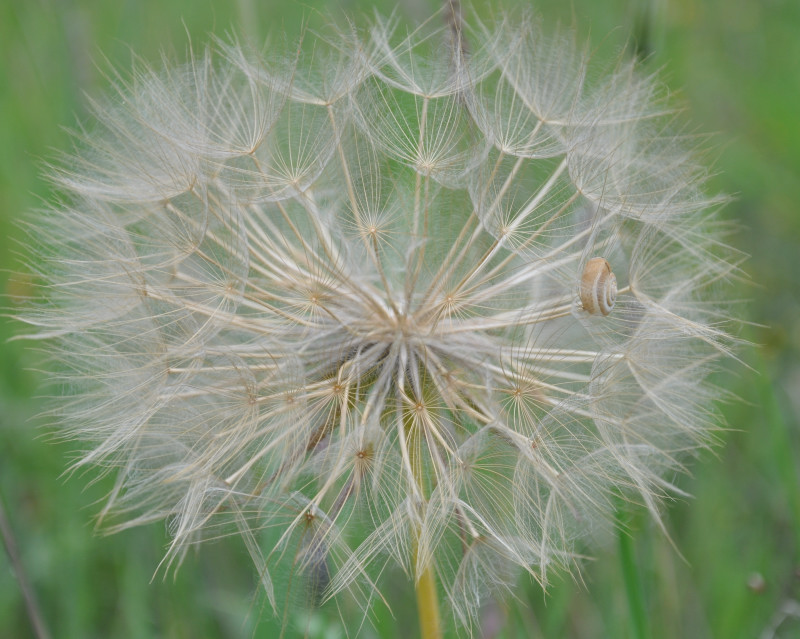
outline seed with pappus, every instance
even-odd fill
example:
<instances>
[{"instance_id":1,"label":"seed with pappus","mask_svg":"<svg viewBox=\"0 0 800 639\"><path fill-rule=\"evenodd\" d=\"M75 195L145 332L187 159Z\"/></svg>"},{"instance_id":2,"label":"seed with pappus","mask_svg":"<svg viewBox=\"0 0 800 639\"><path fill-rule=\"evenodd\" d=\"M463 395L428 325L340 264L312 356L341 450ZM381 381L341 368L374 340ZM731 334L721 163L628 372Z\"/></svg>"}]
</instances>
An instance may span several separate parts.
<instances>
[{"instance_id":1,"label":"seed with pappus","mask_svg":"<svg viewBox=\"0 0 800 639\"><path fill-rule=\"evenodd\" d=\"M622 61L601 78L568 35L546 36L532 17L516 15L487 24L437 18L409 34L391 20L307 36L299 54L257 53L237 42L220 42L183 64L155 70L141 64L129 77L115 76L115 95L93 103L94 122L78 133L75 151L51 169L62 195L30 228L45 293L23 316L51 351L62 390L55 411L68 435L89 444L79 463L115 471L116 483L103 514L116 529L167 519L171 536L168 564L204 539L236 534L251 554L270 606L289 624L303 607L333 605L359 625L399 571L416 588L425 636L436 636L441 624L473 625L483 601L513 588L523 571L544 584L555 571L578 569L578 556L613 520L620 499L643 504L657 517L661 498L679 492L671 482L687 454L709 443L716 423L708 374L731 347L723 284L735 274L739 257L726 247L716 212L724 198L706 195L695 140L680 129L655 80Z\"/></svg>"}]
</instances>

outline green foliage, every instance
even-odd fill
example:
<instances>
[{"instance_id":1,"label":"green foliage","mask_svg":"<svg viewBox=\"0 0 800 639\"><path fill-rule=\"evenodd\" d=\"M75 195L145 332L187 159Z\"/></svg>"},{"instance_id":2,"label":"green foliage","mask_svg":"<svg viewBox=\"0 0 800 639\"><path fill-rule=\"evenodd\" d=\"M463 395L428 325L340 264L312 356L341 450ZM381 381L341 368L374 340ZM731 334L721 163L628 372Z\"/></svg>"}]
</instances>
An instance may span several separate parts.
<instances>
[{"instance_id":1,"label":"green foliage","mask_svg":"<svg viewBox=\"0 0 800 639\"><path fill-rule=\"evenodd\" d=\"M628 43L631 53L646 54L648 68L661 69L671 87L683 87L690 118L699 131L719 131L716 142L722 145L713 185L737 197L725 213L748 229L731 240L753 257L746 268L759 287L742 284L740 297L753 299L744 318L757 325L744 336L760 345L745 354L746 363L718 382L740 399L722 407L729 428L715 454L703 454L680 484L694 498L672 505L665 518L670 540L641 512L627 522L629 536L617 549L612 543L584 568L582 584L558 579L545 595L535 583L522 585L509 609L487 609L486 619L506 618L501 637L635 637L752 638L779 621L782 604L800 599L800 489L798 485L798 442L800 318L796 249L800 236L800 121L795 114L799 99L800 6L792 2L762 3L752 0L659 3L637 0L602 3L577 0L557 16L540 2L544 16L578 24L580 37L589 35L601 55ZM18 328L10 321L0 322L0 492L50 632L58 638L237 638L278 636L255 591L256 577L245 551L237 540L224 540L189 555L175 577L157 568L168 537L160 526L139 528L108 537L93 532L91 524L112 479L91 474L62 478L76 445L49 441L37 418L38 354L21 342L4 342ZM11 307L34 289L26 277L9 278L6 271L23 269L15 247L23 232L14 224L51 193L41 177L41 163L69 141L61 126L83 121L86 92L95 96L104 90L109 67L127 68L132 52L154 62L162 49L179 51L205 43L207 33L223 34L233 27L251 37L261 33L300 33L302 23L316 24L316 7L338 15L368 11L374 3L352 0L330 5L183 0L110 3L0 0L0 256L2 305ZM22 596L6 556L0 553L0 637L33 637ZM392 618L382 609L374 621L376 636L406 637L415 614L411 601ZM320 617L304 622L308 637L331 638L344 636L333 618ZM415 19L436 7L409 0L399 14ZM785 619L775 637L798 636L800 620ZM647 615L632 620L629 598L632 586Z\"/></svg>"}]
</instances>

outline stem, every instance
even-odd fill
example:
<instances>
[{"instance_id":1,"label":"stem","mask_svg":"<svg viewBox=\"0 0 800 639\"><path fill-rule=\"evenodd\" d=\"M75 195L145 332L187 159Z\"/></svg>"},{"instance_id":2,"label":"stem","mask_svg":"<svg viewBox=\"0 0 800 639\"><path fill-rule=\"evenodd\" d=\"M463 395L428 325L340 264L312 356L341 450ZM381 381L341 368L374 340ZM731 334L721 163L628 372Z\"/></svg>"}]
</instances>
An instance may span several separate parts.
<instances>
[{"instance_id":1,"label":"stem","mask_svg":"<svg viewBox=\"0 0 800 639\"><path fill-rule=\"evenodd\" d=\"M440 639L442 634L438 601L438 596L433 568L429 564L417 578L416 593L421 634L422 639Z\"/></svg>"},{"instance_id":2,"label":"stem","mask_svg":"<svg viewBox=\"0 0 800 639\"><path fill-rule=\"evenodd\" d=\"M649 639L647 620L647 615L643 595L643 587L637 567L634 552L634 544L629 532L624 525L622 511L618 510L617 516L619 532L619 549L622 572L629 609L632 635L635 639Z\"/></svg>"},{"instance_id":3,"label":"stem","mask_svg":"<svg viewBox=\"0 0 800 639\"><path fill-rule=\"evenodd\" d=\"M442 633L435 573L433 565L429 563L421 569L420 573L416 577L416 595L421 635L421 639L442 639ZM414 423L413 419L406 418L405 423L406 432L409 442L409 459L415 481L419 489L420 494L427 500L424 477L424 466L422 458L422 438L420 434L421 423ZM417 566L419 539L421 530L417 530L413 554L413 565Z\"/></svg>"},{"instance_id":4,"label":"stem","mask_svg":"<svg viewBox=\"0 0 800 639\"><path fill-rule=\"evenodd\" d=\"M18 551L16 540L7 516L3 499L0 496L0 530L7 553L21 591L31 625L37 639L50 639L51 636L45 622L34 591L27 576Z\"/></svg>"}]
</instances>

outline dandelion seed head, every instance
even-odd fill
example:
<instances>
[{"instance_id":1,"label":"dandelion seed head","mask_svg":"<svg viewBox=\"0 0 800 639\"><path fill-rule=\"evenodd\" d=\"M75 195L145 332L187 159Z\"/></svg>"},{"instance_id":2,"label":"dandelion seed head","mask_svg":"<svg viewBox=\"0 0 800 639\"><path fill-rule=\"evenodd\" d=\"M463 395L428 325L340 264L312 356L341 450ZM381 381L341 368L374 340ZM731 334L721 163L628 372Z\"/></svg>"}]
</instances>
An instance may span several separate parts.
<instances>
[{"instance_id":1,"label":"dandelion seed head","mask_svg":"<svg viewBox=\"0 0 800 639\"><path fill-rule=\"evenodd\" d=\"M32 228L41 257L46 299L24 317L52 346L65 396L57 409L70 435L93 445L80 462L117 470L107 512L119 528L167 519L172 540L168 563L202 540L235 533L245 542L274 610L331 601L369 611L394 567L415 578L427 569L435 570L456 623L470 625L485 597L511 588L522 570L544 584L553 571L576 569L582 546L610 523L619 497L643 504L657 517L661 497L679 492L670 481L686 454L708 443L717 421L710 404L718 393L706 380L717 358L731 350L718 286L734 275L738 258L724 244L713 217L722 199L704 195L705 172L653 80L624 62L595 83L587 80L588 60L567 36L546 37L529 16L467 27L456 56L447 26L401 34L392 21L377 20L365 35L349 29L317 39L309 54L264 59L236 41L161 70L142 67L116 82L114 98L94 104L96 125L78 138L75 154L53 171L64 196Z\"/></svg>"}]
</instances>

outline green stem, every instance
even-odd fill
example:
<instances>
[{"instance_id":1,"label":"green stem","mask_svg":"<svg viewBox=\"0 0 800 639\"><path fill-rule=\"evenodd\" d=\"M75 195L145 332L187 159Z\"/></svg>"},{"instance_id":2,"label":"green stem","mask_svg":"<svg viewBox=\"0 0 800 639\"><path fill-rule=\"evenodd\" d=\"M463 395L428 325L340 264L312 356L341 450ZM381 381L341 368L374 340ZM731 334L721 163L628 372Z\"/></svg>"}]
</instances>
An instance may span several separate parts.
<instances>
[{"instance_id":1,"label":"green stem","mask_svg":"<svg viewBox=\"0 0 800 639\"><path fill-rule=\"evenodd\" d=\"M756 371L765 371L755 376L757 385L758 406L764 417L764 421L770 428L772 448L770 456L771 462L779 475L784 488L784 495L795 532L797 547L800 548L800 483L798 483L798 460L795 453L796 445L793 440L794 434L776 391L776 386L773 382L776 374L763 357L759 357Z\"/></svg>"},{"instance_id":2,"label":"green stem","mask_svg":"<svg viewBox=\"0 0 800 639\"><path fill-rule=\"evenodd\" d=\"M421 639L442 639L442 632L437 587L434 567L430 563L421 568L421 572L416 577L416 595L421 635ZM427 499L425 492L424 464L422 462L421 439L419 435L419 425L414 425L412 419L405 419L406 431L409 442L409 456L415 481L422 495ZM414 543L413 564L417 566L419 537L421 531L417 529Z\"/></svg>"},{"instance_id":3,"label":"green stem","mask_svg":"<svg viewBox=\"0 0 800 639\"><path fill-rule=\"evenodd\" d=\"M0 535L3 540L10 562L15 574L35 636L39 639L50 639L51 635L46 625L37 599L21 560L16 541L10 522L7 517L3 498L0 495Z\"/></svg>"},{"instance_id":4,"label":"green stem","mask_svg":"<svg viewBox=\"0 0 800 639\"><path fill-rule=\"evenodd\" d=\"M619 530L619 550L621 566L630 615L632 636L636 639L649 639L646 609L643 594L643 585L637 568L634 550L634 542L624 524L621 512L617 512L617 522Z\"/></svg>"},{"instance_id":5,"label":"green stem","mask_svg":"<svg viewBox=\"0 0 800 639\"><path fill-rule=\"evenodd\" d=\"M429 565L423 569L422 574L417 577L416 594L421 635L422 639L441 639L442 634L435 575L433 568Z\"/></svg>"}]
</instances>

